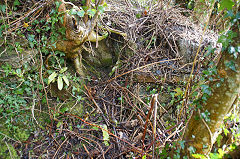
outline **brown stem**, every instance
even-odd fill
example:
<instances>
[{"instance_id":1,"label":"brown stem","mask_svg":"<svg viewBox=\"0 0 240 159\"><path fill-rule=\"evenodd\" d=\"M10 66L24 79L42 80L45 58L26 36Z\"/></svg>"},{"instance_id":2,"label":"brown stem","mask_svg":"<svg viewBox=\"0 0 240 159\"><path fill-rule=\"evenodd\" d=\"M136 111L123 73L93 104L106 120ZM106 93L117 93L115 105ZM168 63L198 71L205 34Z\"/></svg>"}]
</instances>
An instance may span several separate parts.
<instances>
[{"instance_id":1,"label":"brown stem","mask_svg":"<svg viewBox=\"0 0 240 159\"><path fill-rule=\"evenodd\" d=\"M151 100L150 107L151 105L149 112L148 112L145 124L144 129L142 140L143 144L142 151L143 154L144 145L144 142L147 129L147 125L150 119L151 114L157 99L157 96L155 95L153 95Z\"/></svg>"},{"instance_id":2,"label":"brown stem","mask_svg":"<svg viewBox=\"0 0 240 159\"><path fill-rule=\"evenodd\" d=\"M85 5L88 10L90 7L90 1L92 0L86 0L86 1ZM84 23L87 24L88 19L88 15L89 14L85 13L84 18Z\"/></svg>"},{"instance_id":3,"label":"brown stem","mask_svg":"<svg viewBox=\"0 0 240 159\"><path fill-rule=\"evenodd\" d=\"M91 33L96 25L98 16L99 14L98 6L103 4L105 1L106 0L100 0L96 7L97 11L91 21L89 25L88 24L87 33L85 36L86 37L83 37L82 43L84 43L86 41L88 37Z\"/></svg>"}]
</instances>

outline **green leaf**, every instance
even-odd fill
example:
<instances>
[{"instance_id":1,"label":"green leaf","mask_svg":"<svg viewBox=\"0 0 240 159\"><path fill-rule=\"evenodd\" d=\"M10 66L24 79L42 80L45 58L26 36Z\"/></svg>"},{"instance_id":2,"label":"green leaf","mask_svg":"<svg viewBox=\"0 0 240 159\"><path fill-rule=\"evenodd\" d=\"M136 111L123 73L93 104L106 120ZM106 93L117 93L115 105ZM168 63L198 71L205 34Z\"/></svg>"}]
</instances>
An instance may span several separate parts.
<instances>
[{"instance_id":1,"label":"green leaf","mask_svg":"<svg viewBox=\"0 0 240 159\"><path fill-rule=\"evenodd\" d=\"M55 4L56 4L56 8L59 8L60 4L60 2L56 1Z\"/></svg>"},{"instance_id":2,"label":"green leaf","mask_svg":"<svg viewBox=\"0 0 240 159\"><path fill-rule=\"evenodd\" d=\"M117 65L113 67L111 73L110 71L109 76L113 76L112 75L116 70L116 69L120 67Z\"/></svg>"},{"instance_id":3,"label":"green leaf","mask_svg":"<svg viewBox=\"0 0 240 159\"><path fill-rule=\"evenodd\" d=\"M95 126L94 126L91 128L97 131L99 130L99 128Z\"/></svg>"},{"instance_id":4,"label":"green leaf","mask_svg":"<svg viewBox=\"0 0 240 159\"><path fill-rule=\"evenodd\" d=\"M227 11L227 13L224 18L230 17L234 17L235 16L232 10L228 10L230 11Z\"/></svg>"},{"instance_id":5,"label":"green leaf","mask_svg":"<svg viewBox=\"0 0 240 159\"><path fill-rule=\"evenodd\" d=\"M53 81L54 81L57 75L58 74L54 71L48 78L48 85Z\"/></svg>"},{"instance_id":6,"label":"green leaf","mask_svg":"<svg viewBox=\"0 0 240 159\"><path fill-rule=\"evenodd\" d=\"M58 89L61 90L62 90L63 86L63 81L61 76L58 76L58 80L57 81L58 85Z\"/></svg>"},{"instance_id":7,"label":"green leaf","mask_svg":"<svg viewBox=\"0 0 240 159\"><path fill-rule=\"evenodd\" d=\"M137 19L141 18L142 15L139 13L137 13L136 16L136 18L139 18Z\"/></svg>"},{"instance_id":8,"label":"green leaf","mask_svg":"<svg viewBox=\"0 0 240 159\"><path fill-rule=\"evenodd\" d=\"M16 69L16 75L17 73L18 77L21 77L21 73L22 73L21 69Z\"/></svg>"},{"instance_id":9,"label":"green leaf","mask_svg":"<svg viewBox=\"0 0 240 159\"><path fill-rule=\"evenodd\" d=\"M17 0L14 1L14 6L20 5L20 2Z\"/></svg>"},{"instance_id":10,"label":"green leaf","mask_svg":"<svg viewBox=\"0 0 240 159\"><path fill-rule=\"evenodd\" d=\"M57 128L59 128L63 123L64 122L60 121L57 123Z\"/></svg>"},{"instance_id":11,"label":"green leaf","mask_svg":"<svg viewBox=\"0 0 240 159\"><path fill-rule=\"evenodd\" d=\"M107 130L107 125L103 124L105 125L102 125L103 130L102 128L103 136L104 144L107 146L109 146L109 142L108 144L109 139L109 135L107 131L108 129Z\"/></svg>"},{"instance_id":12,"label":"green leaf","mask_svg":"<svg viewBox=\"0 0 240 159\"><path fill-rule=\"evenodd\" d=\"M85 11L83 10L81 10L77 12L77 15L80 17L84 17L85 13Z\"/></svg>"},{"instance_id":13,"label":"green leaf","mask_svg":"<svg viewBox=\"0 0 240 159\"><path fill-rule=\"evenodd\" d=\"M59 72L60 73L64 73L67 69L67 67L63 67Z\"/></svg>"},{"instance_id":14,"label":"green leaf","mask_svg":"<svg viewBox=\"0 0 240 159\"><path fill-rule=\"evenodd\" d=\"M59 110L61 111L59 112L64 113L69 110L68 107L64 107Z\"/></svg>"},{"instance_id":15,"label":"green leaf","mask_svg":"<svg viewBox=\"0 0 240 159\"><path fill-rule=\"evenodd\" d=\"M96 9L90 9L92 10L88 10L87 12L90 17L93 17L95 15L96 11Z\"/></svg>"},{"instance_id":16,"label":"green leaf","mask_svg":"<svg viewBox=\"0 0 240 159\"><path fill-rule=\"evenodd\" d=\"M231 45L228 49L228 52L231 54L235 53L236 51L234 47L232 46Z\"/></svg>"},{"instance_id":17,"label":"green leaf","mask_svg":"<svg viewBox=\"0 0 240 159\"><path fill-rule=\"evenodd\" d=\"M224 131L225 136L227 136L229 132L229 130L225 128L223 129Z\"/></svg>"},{"instance_id":18,"label":"green leaf","mask_svg":"<svg viewBox=\"0 0 240 159\"><path fill-rule=\"evenodd\" d=\"M222 139L223 139L223 136L221 135L219 135L216 140L217 140L217 144L219 148L220 147Z\"/></svg>"},{"instance_id":19,"label":"green leaf","mask_svg":"<svg viewBox=\"0 0 240 159\"><path fill-rule=\"evenodd\" d=\"M221 159L217 153L210 153L210 155L209 155L211 159Z\"/></svg>"},{"instance_id":20,"label":"green leaf","mask_svg":"<svg viewBox=\"0 0 240 159\"><path fill-rule=\"evenodd\" d=\"M98 8L98 9L101 14L104 13L105 9L105 6L104 8L101 4Z\"/></svg>"},{"instance_id":21,"label":"green leaf","mask_svg":"<svg viewBox=\"0 0 240 159\"><path fill-rule=\"evenodd\" d=\"M70 15L76 15L77 13L77 11L76 10L72 8L69 12Z\"/></svg>"},{"instance_id":22,"label":"green leaf","mask_svg":"<svg viewBox=\"0 0 240 159\"><path fill-rule=\"evenodd\" d=\"M192 146L190 146L189 145L188 150L190 153L191 154L195 153L196 150L197 149Z\"/></svg>"},{"instance_id":23,"label":"green leaf","mask_svg":"<svg viewBox=\"0 0 240 159\"><path fill-rule=\"evenodd\" d=\"M234 5L234 2L231 0L221 0L219 4L220 4L219 11L220 11L226 8L227 10L231 10Z\"/></svg>"},{"instance_id":24,"label":"green leaf","mask_svg":"<svg viewBox=\"0 0 240 159\"><path fill-rule=\"evenodd\" d=\"M181 147L181 149L184 149L185 145L184 146L185 142L186 141L179 141L179 143Z\"/></svg>"},{"instance_id":25,"label":"green leaf","mask_svg":"<svg viewBox=\"0 0 240 159\"><path fill-rule=\"evenodd\" d=\"M18 94L22 95L24 93L24 89L20 88L16 90L15 93Z\"/></svg>"},{"instance_id":26,"label":"green leaf","mask_svg":"<svg viewBox=\"0 0 240 159\"><path fill-rule=\"evenodd\" d=\"M106 8L107 7L107 3L106 2L103 4L103 8L104 6Z\"/></svg>"},{"instance_id":27,"label":"green leaf","mask_svg":"<svg viewBox=\"0 0 240 159\"><path fill-rule=\"evenodd\" d=\"M225 152L220 148L218 149L219 157L222 158L223 158Z\"/></svg>"},{"instance_id":28,"label":"green leaf","mask_svg":"<svg viewBox=\"0 0 240 159\"><path fill-rule=\"evenodd\" d=\"M182 92L181 88L177 87L177 88L173 90L177 93L174 94L175 97L180 95L181 97L183 94L183 90Z\"/></svg>"},{"instance_id":29,"label":"green leaf","mask_svg":"<svg viewBox=\"0 0 240 159\"><path fill-rule=\"evenodd\" d=\"M229 46L228 51L231 55L232 53L234 57L236 60L238 56L238 47Z\"/></svg>"},{"instance_id":30,"label":"green leaf","mask_svg":"<svg viewBox=\"0 0 240 159\"><path fill-rule=\"evenodd\" d=\"M202 159L207 159L207 157L203 156L205 155L199 154L192 154L192 157Z\"/></svg>"},{"instance_id":31,"label":"green leaf","mask_svg":"<svg viewBox=\"0 0 240 159\"><path fill-rule=\"evenodd\" d=\"M31 35L27 35L29 36L27 37L30 42L34 42L35 41L34 37L35 39L35 35L29 34Z\"/></svg>"},{"instance_id":32,"label":"green leaf","mask_svg":"<svg viewBox=\"0 0 240 159\"><path fill-rule=\"evenodd\" d=\"M235 47L237 48L238 53L240 53L240 46Z\"/></svg>"},{"instance_id":33,"label":"green leaf","mask_svg":"<svg viewBox=\"0 0 240 159\"><path fill-rule=\"evenodd\" d=\"M65 75L62 76L64 77L62 77L67 86L69 86L69 81Z\"/></svg>"},{"instance_id":34,"label":"green leaf","mask_svg":"<svg viewBox=\"0 0 240 159\"><path fill-rule=\"evenodd\" d=\"M0 5L0 10L3 12L7 11L6 10L6 5Z\"/></svg>"},{"instance_id":35,"label":"green leaf","mask_svg":"<svg viewBox=\"0 0 240 159\"><path fill-rule=\"evenodd\" d=\"M236 72L237 72L235 65L235 62L233 61L228 61L230 62L225 62L225 65L228 67L232 70Z\"/></svg>"},{"instance_id":36,"label":"green leaf","mask_svg":"<svg viewBox=\"0 0 240 159\"><path fill-rule=\"evenodd\" d=\"M227 47L230 41L227 37L228 36L222 35L221 35L218 40L218 43L222 43L223 48L221 49L223 50Z\"/></svg>"}]
</instances>

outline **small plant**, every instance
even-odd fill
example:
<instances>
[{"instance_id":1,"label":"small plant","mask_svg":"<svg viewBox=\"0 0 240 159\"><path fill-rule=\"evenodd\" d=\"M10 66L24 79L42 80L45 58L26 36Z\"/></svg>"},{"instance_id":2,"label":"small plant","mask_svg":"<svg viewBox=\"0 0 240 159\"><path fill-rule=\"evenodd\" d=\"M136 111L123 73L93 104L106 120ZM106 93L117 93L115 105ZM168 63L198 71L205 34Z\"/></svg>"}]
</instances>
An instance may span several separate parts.
<instances>
[{"instance_id":1,"label":"small plant","mask_svg":"<svg viewBox=\"0 0 240 159\"><path fill-rule=\"evenodd\" d=\"M107 146L109 146L109 142L108 144L109 140L109 132L108 134L107 130L108 132L107 125L103 124L105 125L102 125L102 129L103 137L104 142L103 143Z\"/></svg>"},{"instance_id":2,"label":"small plant","mask_svg":"<svg viewBox=\"0 0 240 159\"><path fill-rule=\"evenodd\" d=\"M69 85L69 81L67 77L64 73L67 69L67 67L63 67L59 72L54 71L48 78L48 86L50 83L54 83L56 80L57 78L58 89L61 90L62 90L63 86L63 80L68 87Z\"/></svg>"}]
</instances>

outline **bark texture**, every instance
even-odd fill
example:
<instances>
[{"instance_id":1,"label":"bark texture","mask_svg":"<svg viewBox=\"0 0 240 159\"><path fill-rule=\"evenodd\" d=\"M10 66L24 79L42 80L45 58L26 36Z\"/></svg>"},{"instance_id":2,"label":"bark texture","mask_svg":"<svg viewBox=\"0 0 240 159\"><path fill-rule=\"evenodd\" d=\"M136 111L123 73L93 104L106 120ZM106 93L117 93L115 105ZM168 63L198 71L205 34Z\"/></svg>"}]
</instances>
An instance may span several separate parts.
<instances>
[{"instance_id":1,"label":"bark texture","mask_svg":"<svg viewBox=\"0 0 240 159\"><path fill-rule=\"evenodd\" d=\"M209 153L212 147L212 146L216 139L218 131L225 115L230 111L234 101L237 97L240 92L240 58L238 54L237 60L225 50L222 54L222 56L219 62L217 69L219 74L221 78L225 78L223 82L217 81L221 83L220 87L216 87L216 81L210 83L210 87L212 88L212 95L208 98L207 103L203 105L201 112L205 112L207 109L210 113L210 123L206 123L203 119L196 120L195 116L199 116L200 111L196 110L193 114L186 129L184 136L185 141L191 146L195 147L198 153L205 154ZM239 28L238 28L237 23L232 29L238 35L235 39L234 37L232 45L233 47L239 46L240 42L239 35ZM234 61L235 65L237 71L234 71L225 65L230 61ZM188 153L186 149L184 154ZM191 137L195 135L195 138Z\"/></svg>"}]
</instances>

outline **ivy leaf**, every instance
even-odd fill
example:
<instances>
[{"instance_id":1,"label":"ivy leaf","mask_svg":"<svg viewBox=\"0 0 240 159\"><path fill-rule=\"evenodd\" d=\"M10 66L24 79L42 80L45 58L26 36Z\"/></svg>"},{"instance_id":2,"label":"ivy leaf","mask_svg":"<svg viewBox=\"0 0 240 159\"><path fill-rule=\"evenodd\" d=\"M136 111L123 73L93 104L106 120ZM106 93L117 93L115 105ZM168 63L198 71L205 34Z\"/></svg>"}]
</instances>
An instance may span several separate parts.
<instances>
[{"instance_id":1,"label":"ivy leaf","mask_svg":"<svg viewBox=\"0 0 240 159\"><path fill-rule=\"evenodd\" d=\"M181 147L181 149L184 149L185 145L184 146L185 142L186 141L179 141L179 143Z\"/></svg>"},{"instance_id":2,"label":"ivy leaf","mask_svg":"<svg viewBox=\"0 0 240 159\"><path fill-rule=\"evenodd\" d=\"M236 32L234 32L231 30L230 29L227 33L228 39L232 40L234 38L238 36Z\"/></svg>"},{"instance_id":3,"label":"ivy leaf","mask_svg":"<svg viewBox=\"0 0 240 159\"><path fill-rule=\"evenodd\" d=\"M57 75L58 74L54 71L48 78L48 85L53 81L54 81Z\"/></svg>"},{"instance_id":4,"label":"ivy leaf","mask_svg":"<svg viewBox=\"0 0 240 159\"><path fill-rule=\"evenodd\" d=\"M183 94L183 90L182 92L181 88L177 87L177 88L173 90L176 92L174 96L180 96L178 95L182 96Z\"/></svg>"},{"instance_id":5,"label":"ivy leaf","mask_svg":"<svg viewBox=\"0 0 240 159\"><path fill-rule=\"evenodd\" d=\"M210 55L211 54L213 54L216 49L217 48L213 48L210 44L207 48L207 53L203 55L205 56L203 57L206 57Z\"/></svg>"},{"instance_id":6,"label":"ivy leaf","mask_svg":"<svg viewBox=\"0 0 240 159\"><path fill-rule=\"evenodd\" d=\"M96 9L90 9L92 10L88 10L87 12L90 17L93 17L95 15L96 11Z\"/></svg>"},{"instance_id":7,"label":"ivy leaf","mask_svg":"<svg viewBox=\"0 0 240 159\"><path fill-rule=\"evenodd\" d=\"M93 125L92 129L98 131L100 129L98 127L94 126Z\"/></svg>"},{"instance_id":8,"label":"ivy leaf","mask_svg":"<svg viewBox=\"0 0 240 159\"><path fill-rule=\"evenodd\" d=\"M188 150L190 153L191 154L195 153L196 149L192 146L188 147Z\"/></svg>"},{"instance_id":9,"label":"ivy leaf","mask_svg":"<svg viewBox=\"0 0 240 159\"><path fill-rule=\"evenodd\" d=\"M98 9L101 14L104 13L105 9L105 6L104 8L101 4L98 8Z\"/></svg>"},{"instance_id":10,"label":"ivy leaf","mask_svg":"<svg viewBox=\"0 0 240 159\"><path fill-rule=\"evenodd\" d=\"M61 128L59 127L64 124L63 123L62 121L59 121L57 125L57 128Z\"/></svg>"},{"instance_id":11,"label":"ivy leaf","mask_svg":"<svg viewBox=\"0 0 240 159\"><path fill-rule=\"evenodd\" d=\"M70 15L76 15L77 13L78 12L74 9L71 9L69 12Z\"/></svg>"},{"instance_id":12,"label":"ivy leaf","mask_svg":"<svg viewBox=\"0 0 240 159\"><path fill-rule=\"evenodd\" d=\"M232 70L236 72L237 72L234 61L228 61L230 62L226 62L225 65Z\"/></svg>"},{"instance_id":13,"label":"ivy leaf","mask_svg":"<svg viewBox=\"0 0 240 159\"><path fill-rule=\"evenodd\" d=\"M67 85L68 87L69 85L69 81L65 75L62 76L64 77L62 77L64 81Z\"/></svg>"},{"instance_id":14,"label":"ivy leaf","mask_svg":"<svg viewBox=\"0 0 240 159\"><path fill-rule=\"evenodd\" d=\"M231 45L228 49L228 51L231 55L232 53L234 57L236 60L238 56L238 48L236 46L236 48L232 46Z\"/></svg>"},{"instance_id":15,"label":"ivy leaf","mask_svg":"<svg viewBox=\"0 0 240 159\"><path fill-rule=\"evenodd\" d=\"M229 53L231 54L235 53L236 50L235 49L233 46L230 46L228 50Z\"/></svg>"},{"instance_id":16,"label":"ivy leaf","mask_svg":"<svg viewBox=\"0 0 240 159\"><path fill-rule=\"evenodd\" d=\"M206 94L211 95L211 90L209 86L208 85L203 84L201 85L202 91L202 92Z\"/></svg>"},{"instance_id":17,"label":"ivy leaf","mask_svg":"<svg viewBox=\"0 0 240 159\"><path fill-rule=\"evenodd\" d=\"M239 54L240 52L240 46L235 47L237 48Z\"/></svg>"},{"instance_id":18,"label":"ivy leaf","mask_svg":"<svg viewBox=\"0 0 240 159\"><path fill-rule=\"evenodd\" d=\"M30 34L30 36L29 34L27 38L30 42L34 42L35 41L34 37L35 39L35 35Z\"/></svg>"},{"instance_id":19,"label":"ivy leaf","mask_svg":"<svg viewBox=\"0 0 240 159\"><path fill-rule=\"evenodd\" d=\"M58 85L58 89L61 90L62 90L63 86L63 81L61 76L58 76L58 80L57 81Z\"/></svg>"},{"instance_id":20,"label":"ivy leaf","mask_svg":"<svg viewBox=\"0 0 240 159\"><path fill-rule=\"evenodd\" d=\"M102 127L103 129L102 128L103 136L104 144L107 146L109 146L109 142L108 144L109 139L109 135L107 131L106 132L107 128L107 125L104 124Z\"/></svg>"},{"instance_id":21,"label":"ivy leaf","mask_svg":"<svg viewBox=\"0 0 240 159\"><path fill-rule=\"evenodd\" d=\"M234 17L234 14L232 10L227 11L227 14L225 16L225 18L230 17Z\"/></svg>"},{"instance_id":22,"label":"ivy leaf","mask_svg":"<svg viewBox=\"0 0 240 159\"><path fill-rule=\"evenodd\" d=\"M220 3L219 11L223 10L223 9L227 8L227 10L231 10L234 4L235 3L231 1L233 0L221 0Z\"/></svg>"},{"instance_id":23,"label":"ivy leaf","mask_svg":"<svg viewBox=\"0 0 240 159\"><path fill-rule=\"evenodd\" d=\"M20 5L20 2L17 0L14 1L14 6Z\"/></svg>"},{"instance_id":24,"label":"ivy leaf","mask_svg":"<svg viewBox=\"0 0 240 159\"><path fill-rule=\"evenodd\" d=\"M68 111L68 107L64 107L60 109L61 114L62 113L66 113L64 112Z\"/></svg>"},{"instance_id":25,"label":"ivy leaf","mask_svg":"<svg viewBox=\"0 0 240 159\"><path fill-rule=\"evenodd\" d=\"M7 11L6 10L6 5L0 5L0 10L3 12Z\"/></svg>"},{"instance_id":26,"label":"ivy leaf","mask_svg":"<svg viewBox=\"0 0 240 159\"><path fill-rule=\"evenodd\" d=\"M85 13L85 11L83 10L81 10L77 12L77 14L79 17L83 17Z\"/></svg>"}]
</instances>

